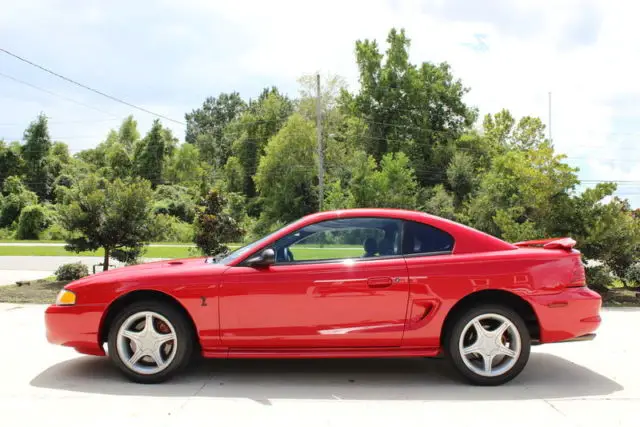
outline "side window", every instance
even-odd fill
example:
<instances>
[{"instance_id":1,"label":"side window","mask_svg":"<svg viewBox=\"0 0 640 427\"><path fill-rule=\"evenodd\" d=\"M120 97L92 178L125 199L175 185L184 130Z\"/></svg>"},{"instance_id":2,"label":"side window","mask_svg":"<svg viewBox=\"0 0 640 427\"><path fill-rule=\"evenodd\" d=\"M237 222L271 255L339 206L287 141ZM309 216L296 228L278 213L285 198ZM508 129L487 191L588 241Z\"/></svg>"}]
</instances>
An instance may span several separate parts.
<instances>
[{"instance_id":1,"label":"side window","mask_svg":"<svg viewBox=\"0 0 640 427\"><path fill-rule=\"evenodd\" d=\"M426 224L410 221L406 221L404 231L403 252L405 255L412 254L424 254L442 252L451 252L454 245L454 240L451 235L437 228Z\"/></svg>"},{"instance_id":2,"label":"side window","mask_svg":"<svg viewBox=\"0 0 640 427\"><path fill-rule=\"evenodd\" d=\"M401 255L401 221L387 218L345 218L320 222L306 226L278 240L274 245L276 253L276 263L333 260L353 258L371 258L383 256Z\"/></svg>"}]
</instances>

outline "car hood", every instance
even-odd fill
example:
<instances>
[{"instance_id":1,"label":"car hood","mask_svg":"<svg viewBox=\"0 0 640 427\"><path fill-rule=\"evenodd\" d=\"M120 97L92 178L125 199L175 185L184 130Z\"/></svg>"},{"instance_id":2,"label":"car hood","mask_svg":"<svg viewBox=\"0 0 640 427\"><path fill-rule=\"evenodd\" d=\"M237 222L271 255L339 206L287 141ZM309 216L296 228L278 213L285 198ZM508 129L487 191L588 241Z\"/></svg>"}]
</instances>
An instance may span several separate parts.
<instances>
[{"instance_id":1,"label":"car hood","mask_svg":"<svg viewBox=\"0 0 640 427\"><path fill-rule=\"evenodd\" d=\"M209 257L198 257L194 258L173 259L157 261L135 265L116 268L106 271L94 274L69 283L65 288L70 289L104 283L127 282L136 281L142 278L147 279L162 276L182 275L186 274L202 272L211 275L217 272L221 273L228 267L225 265L208 262Z\"/></svg>"}]
</instances>

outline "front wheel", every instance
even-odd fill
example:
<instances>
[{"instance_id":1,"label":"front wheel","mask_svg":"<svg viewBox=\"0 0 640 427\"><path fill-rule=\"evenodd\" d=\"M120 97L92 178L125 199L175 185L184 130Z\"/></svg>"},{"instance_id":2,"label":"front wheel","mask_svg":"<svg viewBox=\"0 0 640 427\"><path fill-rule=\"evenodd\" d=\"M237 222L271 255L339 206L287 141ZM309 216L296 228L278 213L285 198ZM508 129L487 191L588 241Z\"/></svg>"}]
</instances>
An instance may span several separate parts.
<instances>
[{"instance_id":1,"label":"front wheel","mask_svg":"<svg viewBox=\"0 0 640 427\"><path fill-rule=\"evenodd\" d=\"M526 325L522 319L516 312L509 308L497 305L484 305L472 309L459 316L447 337L445 345L447 354L457 371L470 382L477 385L500 385L512 380L523 370L529 358L530 352L530 336Z\"/></svg>"},{"instance_id":2,"label":"front wheel","mask_svg":"<svg viewBox=\"0 0 640 427\"><path fill-rule=\"evenodd\" d=\"M189 360L193 351L193 340L189 324L183 314L170 305L157 301L135 303L127 307L116 316L109 331L108 342L109 356L115 365L131 380L142 383L158 383L166 380L185 367Z\"/></svg>"}]
</instances>

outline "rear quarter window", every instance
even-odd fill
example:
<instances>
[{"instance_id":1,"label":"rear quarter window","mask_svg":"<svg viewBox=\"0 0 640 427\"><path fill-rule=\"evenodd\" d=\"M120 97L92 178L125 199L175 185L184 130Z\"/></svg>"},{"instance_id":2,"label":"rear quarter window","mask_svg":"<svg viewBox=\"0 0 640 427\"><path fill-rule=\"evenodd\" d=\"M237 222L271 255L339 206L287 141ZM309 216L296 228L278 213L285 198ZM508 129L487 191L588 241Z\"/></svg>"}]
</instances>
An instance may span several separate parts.
<instances>
[{"instance_id":1,"label":"rear quarter window","mask_svg":"<svg viewBox=\"0 0 640 427\"><path fill-rule=\"evenodd\" d=\"M430 225L411 221L406 221L404 225L403 242L403 254L408 255L417 254L450 253L453 249L455 242L453 236L446 232Z\"/></svg>"}]
</instances>

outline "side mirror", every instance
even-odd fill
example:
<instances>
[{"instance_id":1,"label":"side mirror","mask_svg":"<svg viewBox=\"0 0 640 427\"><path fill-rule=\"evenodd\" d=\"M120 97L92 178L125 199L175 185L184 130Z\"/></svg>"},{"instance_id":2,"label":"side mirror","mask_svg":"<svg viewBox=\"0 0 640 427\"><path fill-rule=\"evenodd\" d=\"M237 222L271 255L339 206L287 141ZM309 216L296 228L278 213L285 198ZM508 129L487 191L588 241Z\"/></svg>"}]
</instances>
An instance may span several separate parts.
<instances>
[{"instance_id":1,"label":"side mirror","mask_svg":"<svg viewBox=\"0 0 640 427\"><path fill-rule=\"evenodd\" d=\"M256 267L263 266L267 266L271 265L275 263L275 251L271 248L267 248L257 255L250 258L246 262L248 266Z\"/></svg>"}]
</instances>

